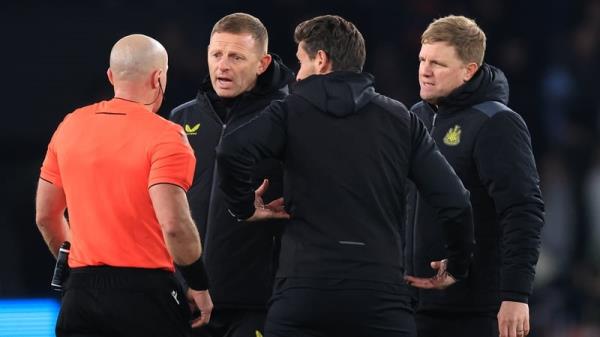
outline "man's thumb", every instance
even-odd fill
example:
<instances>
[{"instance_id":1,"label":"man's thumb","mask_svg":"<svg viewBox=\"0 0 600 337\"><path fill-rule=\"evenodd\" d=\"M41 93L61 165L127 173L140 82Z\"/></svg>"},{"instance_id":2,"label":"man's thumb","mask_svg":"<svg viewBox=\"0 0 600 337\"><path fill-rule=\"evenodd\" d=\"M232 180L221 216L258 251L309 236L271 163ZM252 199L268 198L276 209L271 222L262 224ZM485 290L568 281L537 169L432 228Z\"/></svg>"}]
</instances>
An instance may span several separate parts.
<instances>
[{"instance_id":1,"label":"man's thumb","mask_svg":"<svg viewBox=\"0 0 600 337\"><path fill-rule=\"evenodd\" d=\"M269 181L268 179L264 179L261 185L257 188L256 193L261 196L262 196L267 189L269 185Z\"/></svg>"}]
</instances>

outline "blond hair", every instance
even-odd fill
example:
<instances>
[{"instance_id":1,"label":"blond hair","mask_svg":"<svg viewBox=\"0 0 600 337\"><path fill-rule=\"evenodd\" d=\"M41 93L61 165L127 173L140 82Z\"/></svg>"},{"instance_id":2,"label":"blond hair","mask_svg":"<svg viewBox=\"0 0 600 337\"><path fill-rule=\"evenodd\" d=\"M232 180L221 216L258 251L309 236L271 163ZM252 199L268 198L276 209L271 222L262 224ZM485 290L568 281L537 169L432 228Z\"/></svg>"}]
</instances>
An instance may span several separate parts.
<instances>
[{"instance_id":1,"label":"blond hair","mask_svg":"<svg viewBox=\"0 0 600 337\"><path fill-rule=\"evenodd\" d=\"M242 34L246 33L251 35L256 42L256 46L263 52L266 53L268 49L268 33L266 28L258 18L246 13L233 13L221 18L213 27L211 33L211 37L216 33L223 33Z\"/></svg>"},{"instance_id":2,"label":"blond hair","mask_svg":"<svg viewBox=\"0 0 600 337\"><path fill-rule=\"evenodd\" d=\"M421 44L425 44L437 42L445 42L454 47L459 57L463 62L468 63L474 62L481 66L483 62L486 46L486 36L482 29L477 25L473 19L462 16L449 15L435 20L429 25L421 37Z\"/></svg>"}]
</instances>

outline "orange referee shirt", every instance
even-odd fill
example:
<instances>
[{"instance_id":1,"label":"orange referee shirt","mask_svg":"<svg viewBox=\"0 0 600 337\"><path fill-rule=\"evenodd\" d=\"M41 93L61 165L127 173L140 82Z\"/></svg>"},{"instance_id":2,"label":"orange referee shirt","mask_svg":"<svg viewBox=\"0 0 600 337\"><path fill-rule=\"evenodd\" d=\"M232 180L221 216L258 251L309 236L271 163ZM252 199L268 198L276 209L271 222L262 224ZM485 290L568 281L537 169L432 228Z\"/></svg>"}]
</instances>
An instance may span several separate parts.
<instances>
[{"instance_id":1,"label":"orange referee shirt","mask_svg":"<svg viewBox=\"0 0 600 337\"><path fill-rule=\"evenodd\" d=\"M160 225L155 215L148 190L152 185L163 183L178 185L187 191L192 182L195 165L194 154L181 127L145 109L141 104L120 99L112 99L81 108L67 115L54 133L41 169L41 178L65 189L72 244L68 264L72 267L107 265L121 267L158 268L174 271L172 259L166 248Z\"/></svg>"}]
</instances>

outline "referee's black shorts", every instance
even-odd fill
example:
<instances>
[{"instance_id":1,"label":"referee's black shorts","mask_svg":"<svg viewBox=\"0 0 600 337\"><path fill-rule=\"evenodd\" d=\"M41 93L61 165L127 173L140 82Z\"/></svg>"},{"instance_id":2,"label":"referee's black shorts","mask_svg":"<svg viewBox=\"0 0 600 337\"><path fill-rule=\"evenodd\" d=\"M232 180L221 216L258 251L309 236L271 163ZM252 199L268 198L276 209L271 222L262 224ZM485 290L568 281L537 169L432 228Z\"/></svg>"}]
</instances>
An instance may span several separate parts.
<instances>
[{"instance_id":1,"label":"referee's black shorts","mask_svg":"<svg viewBox=\"0 0 600 337\"><path fill-rule=\"evenodd\" d=\"M186 297L172 273L162 270L151 269L104 267L73 268L66 284L56 328L57 337L110 336L145 336L189 336L191 328L189 321L191 316Z\"/></svg>"}]
</instances>

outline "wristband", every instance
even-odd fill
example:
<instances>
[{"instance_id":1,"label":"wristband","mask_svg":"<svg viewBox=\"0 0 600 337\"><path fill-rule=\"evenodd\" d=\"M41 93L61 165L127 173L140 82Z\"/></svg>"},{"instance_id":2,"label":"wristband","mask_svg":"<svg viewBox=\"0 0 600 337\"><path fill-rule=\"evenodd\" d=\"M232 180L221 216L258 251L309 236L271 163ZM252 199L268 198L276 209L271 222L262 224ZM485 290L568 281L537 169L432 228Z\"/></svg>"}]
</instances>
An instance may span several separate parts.
<instances>
[{"instance_id":1,"label":"wristband","mask_svg":"<svg viewBox=\"0 0 600 337\"><path fill-rule=\"evenodd\" d=\"M196 261L189 265L184 266L175 264L176 266L191 289L200 291L203 290L207 290L209 287L209 282L205 267L201 257L199 257Z\"/></svg>"}]
</instances>

